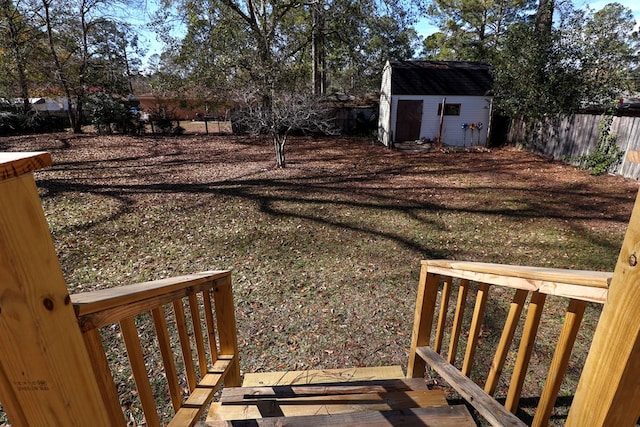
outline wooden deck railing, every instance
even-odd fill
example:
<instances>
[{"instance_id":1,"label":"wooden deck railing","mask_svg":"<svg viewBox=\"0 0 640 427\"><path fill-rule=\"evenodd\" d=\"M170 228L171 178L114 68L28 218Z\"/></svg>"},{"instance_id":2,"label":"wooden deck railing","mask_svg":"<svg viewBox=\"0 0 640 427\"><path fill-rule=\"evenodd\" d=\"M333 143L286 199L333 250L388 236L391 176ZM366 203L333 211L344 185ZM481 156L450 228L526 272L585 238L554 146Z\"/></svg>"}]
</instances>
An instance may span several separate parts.
<instances>
[{"instance_id":1,"label":"wooden deck railing","mask_svg":"<svg viewBox=\"0 0 640 427\"><path fill-rule=\"evenodd\" d=\"M175 413L169 425L188 426L195 424L222 384L236 387L240 382L236 329L230 271L215 271L72 295L71 300L74 306L102 396L113 426L126 426L125 419L112 373L115 368L108 361L115 359L114 348L104 348L100 328L113 338L109 332L119 328L125 347L147 426L158 426L163 424L158 413L159 409L153 393L163 389L168 395ZM143 348L140 329L150 329L151 322L155 331L155 340L150 340L158 349ZM157 349L161 355L160 365L147 366ZM154 380L159 377L165 379L167 384L158 386ZM153 388L147 371L153 371L154 378ZM161 368L163 375L158 375Z\"/></svg>"},{"instance_id":2,"label":"wooden deck railing","mask_svg":"<svg viewBox=\"0 0 640 427\"><path fill-rule=\"evenodd\" d=\"M409 377L423 377L427 364L433 369L486 419L493 425L525 425L514 415L517 410L547 295L554 295L567 298L565 318L532 425L538 426L547 425L562 383L587 302L605 303L612 273L541 268L439 260L423 261L419 285L408 371ZM501 294L511 293L511 303L499 341L492 351L493 357L488 372L482 388L470 379L485 317L488 298L494 287L501 287ZM522 330L504 406L493 398L508 355L516 346L513 341L524 310L528 304L527 313ZM473 311L466 323L464 317L471 286L474 282L478 285ZM449 309L454 280L458 285L458 293L454 308ZM458 348L462 336L468 336L465 351ZM464 355L461 365L456 363L462 351ZM483 354L488 353L483 339ZM445 337L449 338L445 353Z\"/></svg>"}]
</instances>

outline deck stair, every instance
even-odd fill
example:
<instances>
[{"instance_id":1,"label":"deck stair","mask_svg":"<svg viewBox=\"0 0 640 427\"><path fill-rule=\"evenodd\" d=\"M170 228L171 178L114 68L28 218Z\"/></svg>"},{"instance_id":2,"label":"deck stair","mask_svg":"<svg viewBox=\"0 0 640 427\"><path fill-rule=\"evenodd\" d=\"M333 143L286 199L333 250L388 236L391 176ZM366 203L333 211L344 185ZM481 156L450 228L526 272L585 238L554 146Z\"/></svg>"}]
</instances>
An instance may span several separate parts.
<instances>
[{"instance_id":1,"label":"deck stair","mask_svg":"<svg viewBox=\"0 0 640 427\"><path fill-rule=\"evenodd\" d=\"M464 405L448 406L443 389L429 390L423 378L407 378L399 365L381 367L259 373L246 375L242 387L228 388L223 389L220 401L213 404L204 425L213 427L255 425L263 426L292 425L319 426L342 425L383 426L393 425L420 426L476 426L475 422Z\"/></svg>"}]
</instances>

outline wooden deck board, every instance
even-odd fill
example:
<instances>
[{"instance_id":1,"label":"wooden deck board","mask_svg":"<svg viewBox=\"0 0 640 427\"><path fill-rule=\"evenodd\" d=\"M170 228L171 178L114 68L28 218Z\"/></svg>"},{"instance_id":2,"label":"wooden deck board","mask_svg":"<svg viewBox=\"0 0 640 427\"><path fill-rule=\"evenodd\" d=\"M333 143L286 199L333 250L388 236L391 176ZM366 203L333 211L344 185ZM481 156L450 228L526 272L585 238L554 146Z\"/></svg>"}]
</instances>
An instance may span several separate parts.
<instances>
[{"instance_id":1,"label":"wooden deck board","mask_svg":"<svg viewBox=\"0 0 640 427\"><path fill-rule=\"evenodd\" d=\"M398 410L419 407L448 406L443 390L429 390L423 378L406 378L399 366L383 367L279 372L252 374L245 375L243 387L225 388L219 402L214 403L211 407L207 418L208 422L227 420L253 419L271 417L295 417L311 415L335 415L358 412Z\"/></svg>"},{"instance_id":2,"label":"wooden deck board","mask_svg":"<svg viewBox=\"0 0 640 427\"><path fill-rule=\"evenodd\" d=\"M223 403L240 403L243 399L254 398L267 398L278 399L302 397L337 395L371 393L383 393L413 391L427 391L428 389L424 380L419 378L404 378L401 379L361 381L357 381L345 383L329 383L305 385L249 387L224 388L220 401Z\"/></svg>"},{"instance_id":3,"label":"wooden deck board","mask_svg":"<svg viewBox=\"0 0 640 427\"><path fill-rule=\"evenodd\" d=\"M256 419L225 421L206 421L202 426L214 427L269 426L298 426L303 425L307 427L330 426L342 425L367 427L388 426L410 426L452 427L477 426L465 406L459 405L457 406L441 406L425 408L416 408L385 411L374 411L328 415L284 417L260 418Z\"/></svg>"},{"instance_id":4,"label":"wooden deck board","mask_svg":"<svg viewBox=\"0 0 640 427\"><path fill-rule=\"evenodd\" d=\"M437 406L448 406L443 391L439 390L424 390L422 391L413 391L382 393L371 393L319 396L313 396L277 399L263 398L247 398L244 403L230 404L224 402L206 419L211 420L253 418L261 418L283 416L323 415L333 415L354 412L376 411Z\"/></svg>"},{"instance_id":5,"label":"wooden deck board","mask_svg":"<svg viewBox=\"0 0 640 427\"><path fill-rule=\"evenodd\" d=\"M416 352L420 357L426 361L429 366L435 370L468 402L492 425L520 427L527 426L513 414L508 411L494 399L486 394L480 387L447 362L442 356L435 352L430 348L425 346L416 348Z\"/></svg>"},{"instance_id":6,"label":"wooden deck board","mask_svg":"<svg viewBox=\"0 0 640 427\"><path fill-rule=\"evenodd\" d=\"M261 373L249 373L244 375L243 387L309 384L340 382L363 380L392 379L403 379L405 376L400 366L367 367L339 369L296 371L271 372Z\"/></svg>"}]
</instances>

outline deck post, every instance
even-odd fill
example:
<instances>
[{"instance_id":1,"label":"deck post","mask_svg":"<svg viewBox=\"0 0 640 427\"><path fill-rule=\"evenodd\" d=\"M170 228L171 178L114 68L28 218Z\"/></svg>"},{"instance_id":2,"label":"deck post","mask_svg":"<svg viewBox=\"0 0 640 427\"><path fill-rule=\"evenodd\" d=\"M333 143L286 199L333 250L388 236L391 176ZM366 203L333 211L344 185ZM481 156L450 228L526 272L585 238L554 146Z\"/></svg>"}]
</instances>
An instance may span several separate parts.
<instances>
[{"instance_id":1,"label":"deck post","mask_svg":"<svg viewBox=\"0 0 640 427\"><path fill-rule=\"evenodd\" d=\"M13 426L44 426L53 425L76 426L110 426L110 422L70 299L40 201L33 174L34 170L51 165L51 156L47 153L0 153L0 340L3 344L0 353L0 401Z\"/></svg>"},{"instance_id":2,"label":"deck post","mask_svg":"<svg viewBox=\"0 0 640 427\"><path fill-rule=\"evenodd\" d=\"M233 356L232 365L225 379L225 387L232 387L240 386L241 382L238 345L237 344L237 335L234 304L232 289L231 275L230 274L217 281L214 291L214 302L218 328L220 348L220 355Z\"/></svg>"},{"instance_id":3,"label":"deck post","mask_svg":"<svg viewBox=\"0 0 640 427\"><path fill-rule=\"evenodd\" d=\"M407 370L407 378L422 378L425 374L426 364L424 360L416 354L416 348L430 344L431 333L439 284L440 282L440 276L427 273L427 261L422 261L419 283L417 294L410 352Z\"/></svg>"},{"instance_id":4,"label":"deck post","mask_svg":"<svg viewBox=\"0 0 640 427\"><path fill-rule=\"evenodd\" d=\"M608 293L608 298L604 306L567 420L566 426L634 426L640 415L640 365L640 195L636 200L627 231L618 259Z\"/></svg>"}]
</instances>

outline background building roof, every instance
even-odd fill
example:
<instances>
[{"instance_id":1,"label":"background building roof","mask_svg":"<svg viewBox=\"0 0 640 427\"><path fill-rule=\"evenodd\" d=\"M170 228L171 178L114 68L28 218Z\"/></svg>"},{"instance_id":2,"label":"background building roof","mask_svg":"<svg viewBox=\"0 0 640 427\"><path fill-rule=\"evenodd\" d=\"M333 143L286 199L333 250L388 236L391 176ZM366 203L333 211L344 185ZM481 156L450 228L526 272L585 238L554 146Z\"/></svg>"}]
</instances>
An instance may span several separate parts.
<instances>
[{"instance_id":1,"label":"background building roof","mask_svg":"<svg viewBox=\"0 0 640 427\"><path fill-rule=\"evenodd\" d=\"M390 61L392 69L391 78L391 93L395 95L450 95L483 96L490 95L493 81L491 74L491 67L488 63L461 61Z\"/></svg>"}]
</instances>

